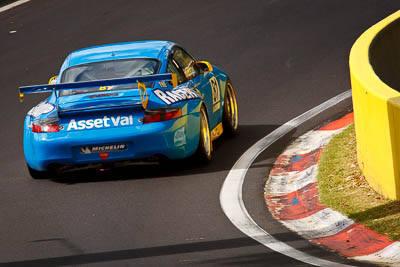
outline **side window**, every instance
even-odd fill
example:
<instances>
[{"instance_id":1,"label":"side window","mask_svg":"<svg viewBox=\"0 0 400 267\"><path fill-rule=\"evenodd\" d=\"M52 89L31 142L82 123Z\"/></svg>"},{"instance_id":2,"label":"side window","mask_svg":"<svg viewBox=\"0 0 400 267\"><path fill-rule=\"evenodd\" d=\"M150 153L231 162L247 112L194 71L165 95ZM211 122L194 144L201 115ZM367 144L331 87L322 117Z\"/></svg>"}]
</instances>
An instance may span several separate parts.
<instances>
[{"instance_id":1,"label":"side window","mask_svg":"<svg viewBox=\"0 0 400 267\"><path fill-rule=\"evenodd\" d=\"M170 58L168 61L167 68L167 72L169 73L173 73L177 75L178 84L180 84L184 82L185 81L185 77L182 74L179 66L174 59Z\"/></svg>"},{"instance_id":2,"label":"side window","mask_svg":"<svg viewBox=\"0 0 400 267\"><path fill-rule=\"evenodd\" d=\"M199 72L196 65L195 64L195 60L188 54L183 50L179 48L176 48L173 54L173 58L179 65L183 71L184 75L185 75L186 79L190 80L197 76Z\"/></svg>"}]
</instances>

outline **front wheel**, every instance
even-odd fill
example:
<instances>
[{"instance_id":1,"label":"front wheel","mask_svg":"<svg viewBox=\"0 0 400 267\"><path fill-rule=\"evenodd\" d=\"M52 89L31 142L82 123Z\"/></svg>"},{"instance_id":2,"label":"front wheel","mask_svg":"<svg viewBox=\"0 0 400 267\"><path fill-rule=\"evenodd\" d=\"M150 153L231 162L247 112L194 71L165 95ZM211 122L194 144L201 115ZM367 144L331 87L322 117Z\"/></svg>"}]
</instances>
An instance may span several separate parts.
<instances>
[{"instance_id":1,"label":"front wheel","mask_svg":"<svg viewBox=\"0 0 400 267\"><path fill-rule=\"evenodd\" d=\"M200 110L200 136L198 148L196 153L198 158L205 163L209 162L211 159L212 145L211 136L209 128L208 119L206 111L203 105Z\"/></svg>"},{"instance_id":2,"label":"front wheel","mask_svg":"<svg viewBox=\"0 0 400 267\"><path fill-rule=\"evenodd\" d=\"M232 136L236 134L238 129L238 113L236 97L233 87L230 81L227 81L225 93L224 103L223 118L223 126L224 130L228 135Z\"/></svg>"}]
</instances>

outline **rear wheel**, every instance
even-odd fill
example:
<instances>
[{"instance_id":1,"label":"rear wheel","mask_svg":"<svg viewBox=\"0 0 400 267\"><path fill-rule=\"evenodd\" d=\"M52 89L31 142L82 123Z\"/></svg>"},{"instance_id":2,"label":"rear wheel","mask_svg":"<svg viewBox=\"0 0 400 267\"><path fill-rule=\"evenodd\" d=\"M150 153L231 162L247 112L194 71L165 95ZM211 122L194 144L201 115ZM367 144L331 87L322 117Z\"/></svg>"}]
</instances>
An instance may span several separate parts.
<instances>
[{"instance_id":1,"label":"rear wheel","mask_svg":"<svg viewBox=\"0 0 400 267\"><path fill-rule=\"evenodd\" d=\"M38 171L34 169L33 169L28 165L27 165L29 173L33 179L46 179L50 178L50 171Z\"/></svg>"},{"instance_id":2,"label":"rear wheel","mask_svg":"<svg viewBox=\"0 0 400 267\"><path fill-rule=\"evenodd\" d=\"M211 159L212 145L211 136L209 128L208 119L206 111L203 105L200 110L200 138L198 147L197 151L197 155L200 160L206 163L210 161Z\"/></svg>"},{"instance_id":3,"label":"rear wheel","mask_svg":"<svg viewBox=\"0 0 400 267\"><path fill-rule=\"evenodd\" d=\"M230 81L227 81L225 93L224 103L223 118L223 124L224 132L231 136L236 134L236 133L238 129L238 113L236 97L233 87Z\"/></svg>"}]
</instances>

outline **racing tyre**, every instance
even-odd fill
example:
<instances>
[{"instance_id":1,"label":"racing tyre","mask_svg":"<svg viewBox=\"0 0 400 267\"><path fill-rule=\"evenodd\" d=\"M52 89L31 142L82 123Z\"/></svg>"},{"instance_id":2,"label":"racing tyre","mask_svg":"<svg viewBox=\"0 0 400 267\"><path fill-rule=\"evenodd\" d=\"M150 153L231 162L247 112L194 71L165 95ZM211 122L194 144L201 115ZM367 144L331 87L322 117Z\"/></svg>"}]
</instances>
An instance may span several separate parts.
<instances>
[{"instance_id":1,"label":"racing tyre","mask_svg":"<svg viewBox=\"0 0 400 267\"><path fill-rule=\"evenodd\" d=\"M235 135L238 129L238 113L236 97L233 87L230 81L228 79L226 86L224 102L223 119L223 126L224 132L231 136Z\"/></svg>"},{"instance_id":2,"label":"racing tyre","mask_svg":"<svg viewBox=\"0 0 400 267\"><path fill-rule=\"evenodd\" d=\"M29 173L33 179L48 179L50 176L50 172L48 171L38 171L33 169L28 165L27 165Z\"/></svg>"},{"instance_id":3,"label":"racing tyre","mask_svg":"<svg viewBox=\"0 0 400 267\"><path fill-rule=\"evenodd\" d=\"M208 163L211 159L212 145L211 136L209 128L208 119L206 111L203 105L200 110L200 137L199 144L197 150L197 157L204 163Z\"/></svg>"}]
</instances>

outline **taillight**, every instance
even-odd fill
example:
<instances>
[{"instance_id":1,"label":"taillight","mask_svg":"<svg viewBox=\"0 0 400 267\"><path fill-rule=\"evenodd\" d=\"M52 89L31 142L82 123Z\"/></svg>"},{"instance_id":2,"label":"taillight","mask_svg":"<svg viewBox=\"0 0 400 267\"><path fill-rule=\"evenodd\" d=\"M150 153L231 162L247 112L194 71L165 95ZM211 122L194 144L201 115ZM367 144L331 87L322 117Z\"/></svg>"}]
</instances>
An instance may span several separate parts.
<instances>
[{"instance_id":1,"label":"taillight","mask_svg":"<svg viewBox=\"0 0 400 267\"><path fill-rule=\"evenodd\" d=\"M172 107L168 108L156 109L150 110L146 110L144 115L143 122L144 123L149 123L163 121L169 120L181 117L182 115L181 109L176 107Z\"/></svg>"},{"instance_id":2,"label":"taillight","mask_svg":"<svg viewBox=\"0 0 400 267\"><path fill-rule=\"evenodd\" d=\"M54 132L59 132L59 122L57 118L49 118L47 119L37 120L32 123L32 131L38 133L48 132L46 133Z\"/></svg>"}]
</instances>

